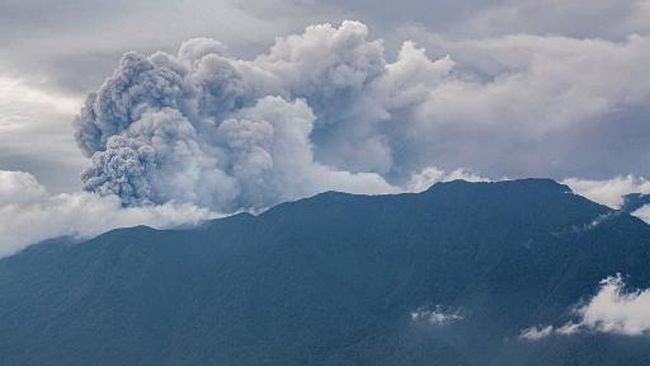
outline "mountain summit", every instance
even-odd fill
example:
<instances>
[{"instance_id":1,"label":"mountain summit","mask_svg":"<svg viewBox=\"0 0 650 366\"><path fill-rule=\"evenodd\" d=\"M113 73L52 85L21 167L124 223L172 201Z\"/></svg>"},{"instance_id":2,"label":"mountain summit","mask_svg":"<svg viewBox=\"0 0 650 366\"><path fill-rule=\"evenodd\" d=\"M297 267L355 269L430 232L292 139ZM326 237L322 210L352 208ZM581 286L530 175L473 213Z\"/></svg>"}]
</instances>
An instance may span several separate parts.
<instances>
[{"instance_id":1,"label":"mountain summit","mask_svg":"<svg viewBox=\"0 0 650 366\"><path fill-rule=\"evenodd\" d=\"M594 331L564 335L551 335L540 340L522 339L522 330L538 325L566 323L576 316L571 309L598 293L600 280L620 273L632 288L650 288L650 226L629 214L602 206L575 194L566 186L544 178L490 183L449 182L436 184L422 193L379 196L367 196L330 192L277 206L257 216L241 214L208 222L197 228L159 231L144 227L115 230L79 244L63 238L33 246L0 262L0 365L500 365L647 365L650 359L650 340L645 336L625 336Z\"/></svg>"}]
</instances>

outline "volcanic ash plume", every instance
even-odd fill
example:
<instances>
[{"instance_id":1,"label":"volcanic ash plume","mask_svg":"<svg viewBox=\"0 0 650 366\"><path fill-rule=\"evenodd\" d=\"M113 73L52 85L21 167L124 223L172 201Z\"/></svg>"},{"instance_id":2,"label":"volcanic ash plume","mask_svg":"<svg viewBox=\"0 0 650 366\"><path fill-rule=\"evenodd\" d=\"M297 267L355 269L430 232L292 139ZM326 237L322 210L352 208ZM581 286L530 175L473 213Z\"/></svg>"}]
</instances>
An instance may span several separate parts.
<instances>
[{"instance_id":1,"label":"volcanic ash plume","mask_svg":"<svg viewBox=\"0 0 650 366\"><path fill-rule=\"evenodd\" d=\"M381 41L367 41L367 27L357 22L345 22L338 28L328 25L308 27L304 34L278 40L269 52L249 61L228 57L219 42L203 38L190 40L181 46L176 56L160 52L147 57L134 53L125 54L118 67L97 92L89 95L82 111L75 123L77 142L84 154L92 158L92 165L82 173L83 189L105 195L114 194L120 197L125 205L158 204L170 201L196 203L224 211L265 207L286 200L328 189L365 192L388 192L397 190L382 177L391 171L391 148L376 130L375 125L389 116L387 102L400 105L408 102L390 95L404 72L397 70L399 64L387 66Z\"/></svg>"}]
</instances>

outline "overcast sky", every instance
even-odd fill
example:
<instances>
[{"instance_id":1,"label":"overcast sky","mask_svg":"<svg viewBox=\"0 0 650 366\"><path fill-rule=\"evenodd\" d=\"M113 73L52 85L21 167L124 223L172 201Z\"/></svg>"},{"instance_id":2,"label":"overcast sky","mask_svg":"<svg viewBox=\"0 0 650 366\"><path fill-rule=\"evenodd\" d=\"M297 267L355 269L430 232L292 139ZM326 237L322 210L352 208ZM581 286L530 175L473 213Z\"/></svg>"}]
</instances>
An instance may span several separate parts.
<instances>
[{"instance_id":1,"label":"overcast sky","mask_svg":"<svg viewBox=\"0 0 650 366\"><path fill-rule=\"evenodd\" d=\"M133 50L148 53L158 50L174 51L184 39L199 36L213 37L225 43L234 55L249 57L264 50L279 36L300 32L309 24L355 19L368 24L372 37L385 39L388 57L396 53L400 43L408 38L418 40L433 55L447 52L457 46L456 57L480 57L471 53L484 50L486 46L466 47L447 43L492 38L496 41L508 35L528 34L546 37L563 36L579 39L591 38L622 42L632 34L646 36L650 27L650 2L646 0L503 1L499 0L369 1L265 0L108 1L92 0L86 1L64 0L60 1L2 0L0 6L0 168L30 171L55 192L79 189L78 173L85 164L72 139L71 122L85 94L96 89L105 77L109 76L123 52ZM587 174L597 176L634 173L644 175L648 173L647 157L641 158L632 154L648 154L633 143L629 152L611 152L630 161L617 167L605 166L602 174L590 168L572 174L570 167L548 172L564 175ZM639 124L647 124L647 115L636 110L631 117L623 110L616 110L608 123L621 123L621 119L640 118ZM485 175L507 173L508 169L488 170L489 164L477 164ZM605 145L614 150L627 147L599 140L594 149ZM639 136L635 130L628 138L645 142L646 134ZM647 63L648 58L643 55L637 61ZM588 159L591 152L587 151L581 158ZM542 175L546 172L521 172ZM531 40L524 45L534 48ZM491 62L487 57L479 62Z\"/></svg>"},{"instance_id":2,"label":"overcast sky","mask_svg":"<svg viewBox=\"0 0 650 366\"><path fill-rule=\"evenodd\" d=\"M263 51L279 36L300 32L309 24L355 19L368 24L372 38L384 38L388 57L394 57L402 40L414 39L427 48L432 57L448 53L467 67L490 63L493 56L480 54L490 45L481 44L469 45L463 42L492 38L494 47L503 49L506 36L528 34L544 37L514 47L531 47L526 52L545 52L536 49L534 44L558 35L580 40L591 38L623 43L632 33L646 37L650 28L650 1L643 0L504 1L500 0L368 1L267 0L103 1L98 0L74 1L1 0L0 8L0 168L32 172L53 191L71 191L79 188L78 173L86 163L73 142L71 122L85 94L98 88L104 78L109 76L123 53L132 50L148 53L158 50L174 51L185 39L198 36L212 37L225 43L234 55L246 58ZM613 138L635 140L630 144L626 141L602 141L602 136L594 136L593 150L606 147L621 164L608 164L599 172L597 167L580 167L573 173L570 167L543 171L491 167L503 162L482 163L462 168L472 168L486 175L518 174L549 175L588 175L599 178L619 174L647 175L646 128L648 115L641 110L627 111L619 107L608 117L596 117L593 123L621 124L629 118L641 120L624 122L640 129L628 133L618 132ZM648 83L648 73L643 72L648 60L647 54L638 56L640 83ZM575 151L584 160L594 157L603 159L602 152L589 151L590 146L583 146L587 151ZM555 145L552 151L536 151L555 160ZM570 137L558 136L566 144L571 144ZM527 146L524 141L507 141L513 144ZM607 80L608 74L595 75ZM597 118L612 119L604 122Z\"/></svg>"},{"instance_id":3,"label":"overcast sky","mask_svg":"<svg viewBox=\"0 0 650 366\"><path fill-rule=\"evenodd\" d=\"M444 178L492 179L544 176L568 181L612 206L620 202L620 193L650 188L645 179L650 173L650 0L470 0L466 1L308 0L142 0L85 1L0 0L0 171L25 172L0 175L0 197L27 189L44 213L57 193L66 192L77 198L82 190L103 196L116 193L125 205L183 203L222 212L265 206L328 189L375 193L413 190ZM72 125L90 92L100 93L76 126ZM182 91L169 104L159 96L170 91L157 82L171 83ZM146 57L163 50L164 56L119 62L128 50ZM217 40L191 43L179 52L182 43L199 36ZM146 64L155 71L132 74L130 70ZM122 80L143 88L119 90ZM158 210L141 221L158 223ZM173 82L159 76L177 73ZM10 231L0 227L0 239ZM134 155L143 166L133 166Z\"/></svg>"}]
</instances>

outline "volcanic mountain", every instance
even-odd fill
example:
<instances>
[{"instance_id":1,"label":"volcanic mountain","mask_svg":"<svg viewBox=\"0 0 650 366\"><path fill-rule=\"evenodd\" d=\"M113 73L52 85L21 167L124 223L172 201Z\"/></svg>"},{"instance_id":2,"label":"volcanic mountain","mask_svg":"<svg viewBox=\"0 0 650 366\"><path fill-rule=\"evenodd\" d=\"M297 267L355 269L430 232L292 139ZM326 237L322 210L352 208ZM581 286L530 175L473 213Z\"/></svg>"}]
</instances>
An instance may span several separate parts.
<instances>
[{"instance_id":1,"label":"volcanic mountain","mask_svg":"<svg viewBox=\"0 0 650 366\"><path fill-rule=\"evenodd\" d=\"M274 207L259 215L241 214L211 221L194 228L158 231L144 226L115 230L86 241L61 238L34 245L16 255L0 260L0 364L7 365L490 365L650 365L650 337L589 331L529 339L521 338L522 331L536 325L564 324L575 318L574 308L597 294L600 280L620 273L631 288L650 288L650 226L627 213L599 205L573 193L568 187L544 178L489 183L449 182L436 184L423 193L369 196L329 192Z\"/></svg>"}]
</instances>

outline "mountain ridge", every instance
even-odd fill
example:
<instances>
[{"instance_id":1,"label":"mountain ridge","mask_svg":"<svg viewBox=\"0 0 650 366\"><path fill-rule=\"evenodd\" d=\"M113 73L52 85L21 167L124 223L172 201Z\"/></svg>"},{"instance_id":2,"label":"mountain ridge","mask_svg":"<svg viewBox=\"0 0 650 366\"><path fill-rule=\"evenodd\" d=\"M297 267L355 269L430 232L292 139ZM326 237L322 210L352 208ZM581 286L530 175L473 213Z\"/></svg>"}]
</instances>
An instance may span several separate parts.
<instances>
[{"instance_id":1,"label":"mountain ridge","mask_svg":"<svg viewBox=\"0 0 650 366\"><path fill-rule=\"evenodd\" d=\"M518 338L522 329L541 324L561 324L573 318L571 307L596 293L600 279L623 272L633 288L650 288L650 226L629 215L598 204L570 192L569 187L550 180L531 180L472 184L460 181L436 184L422 193L370 196L330 192L279 205L256 216L245 213L209 221L193 229L159 230L143 227L115 230L75 245L63 239L31 247L17 255L0 260L0 316L9 320L0 336L0 362L10 365L138 364L142 365L193 364L247 365L432 365L606 365L624 362L640 366L649 356L644 339L587 333L526 343ZM457 319L440 325L416 320L412 314L418 311L457 315Z\"/></svg>"}]
</instances>

